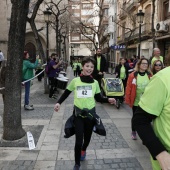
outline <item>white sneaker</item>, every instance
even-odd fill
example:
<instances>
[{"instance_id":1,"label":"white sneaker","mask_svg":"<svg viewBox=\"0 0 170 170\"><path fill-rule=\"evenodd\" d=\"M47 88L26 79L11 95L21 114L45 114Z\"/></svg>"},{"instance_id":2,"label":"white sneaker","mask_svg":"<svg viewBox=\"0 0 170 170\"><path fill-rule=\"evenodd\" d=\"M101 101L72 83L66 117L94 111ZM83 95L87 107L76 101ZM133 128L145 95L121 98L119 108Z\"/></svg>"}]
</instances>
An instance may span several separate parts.
<instances>
[{"instance_id":1,"label":"white sneaker","mask_svg":"<svg viewBox=\"0 0 170 170\"><path fill-rule=\"evenodd\" d=\"M34 110L33 106L27 105L25 105L24 108L26 110Z\"/></svg>"}]
</instances>

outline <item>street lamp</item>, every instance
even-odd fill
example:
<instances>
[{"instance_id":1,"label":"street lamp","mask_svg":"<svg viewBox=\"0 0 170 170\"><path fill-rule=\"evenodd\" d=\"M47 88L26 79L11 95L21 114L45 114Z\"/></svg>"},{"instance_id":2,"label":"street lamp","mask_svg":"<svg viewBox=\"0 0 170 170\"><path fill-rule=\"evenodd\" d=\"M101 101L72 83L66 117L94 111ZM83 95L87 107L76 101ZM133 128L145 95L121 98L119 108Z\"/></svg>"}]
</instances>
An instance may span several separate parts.
<instances>
[{"instance_id":1,"label":"street lamp","mask_svg":"<svg viewBox=\"0 0 170 170\"><path fill-rule=\"evenodd\" d=\"M143 14L142 10L138 10L140 11L136 14L137 16L137 21L139 24L139 37L138 50L138 59L140 56L140 50L141 36L141 25L143 22L144 16L144 12Z\"/></svg>"},{"instance_id":2,"label":"street lamp","mask_svg":"<svg viewBox=\"0 0 170 170\"><path fill-rule=\"evenodd\" d=\"M44 19L46 23L47 28L46 29L46 37L47 41L46 46L46 59L48 62L49 52L49 42L48 29L50 21L50 17L52 13L52 11L51 13L47 7L46 11L42 12L44 13Z\"/></svg>"}]
</instances>

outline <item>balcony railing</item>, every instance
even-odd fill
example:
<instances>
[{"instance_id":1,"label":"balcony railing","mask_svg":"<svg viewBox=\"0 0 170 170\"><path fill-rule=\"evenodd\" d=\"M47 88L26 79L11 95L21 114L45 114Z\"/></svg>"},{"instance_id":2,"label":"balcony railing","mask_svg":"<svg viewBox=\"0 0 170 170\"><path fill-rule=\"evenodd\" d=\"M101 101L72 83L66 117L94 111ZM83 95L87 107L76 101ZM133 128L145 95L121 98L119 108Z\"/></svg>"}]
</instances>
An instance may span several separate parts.
<instances>
[{"instance_id":1,"label":"balcony railing","mask_svg":"<svg viewBox=\"0 0 170 170\"><path fill-rule=\"evenodd\" d=\"M132 35L131 32L131 31L126 32L124 36L125 39L126 40L131 40L137 38L138 38L139 34L139 28L138 27L134 29L132 33ZM144 36L149 35L151 32L151 24L147 23L148 24L143 24L141 27L141 35ZM131 33L131 36L132 37L128 37L130 36ZM119 36L122 37L123 37L123 36Z\"/></svg>"}]
</instances>

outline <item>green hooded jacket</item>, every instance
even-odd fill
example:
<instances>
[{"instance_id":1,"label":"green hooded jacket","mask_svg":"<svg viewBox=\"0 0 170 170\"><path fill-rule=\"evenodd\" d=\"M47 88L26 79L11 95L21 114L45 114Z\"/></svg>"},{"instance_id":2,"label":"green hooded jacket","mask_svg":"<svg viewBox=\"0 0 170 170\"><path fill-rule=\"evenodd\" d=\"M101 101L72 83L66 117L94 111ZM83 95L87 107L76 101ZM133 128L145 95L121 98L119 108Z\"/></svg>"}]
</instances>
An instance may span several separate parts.
<instances>
[{"instance_id":1,"label":"green hooded jacket","mask_svg":"<svg viewBox=\"0 0 170 170\"><path fill-rule=\"evenodd\" d=\"M36 68L38 64L38 60L35 61L35 63L32 63L28 60L23 60L23 64L22 75L22 79L25 80L31 79L34 75L33 70L34 69Z\"/></svg>"}]
</instances>

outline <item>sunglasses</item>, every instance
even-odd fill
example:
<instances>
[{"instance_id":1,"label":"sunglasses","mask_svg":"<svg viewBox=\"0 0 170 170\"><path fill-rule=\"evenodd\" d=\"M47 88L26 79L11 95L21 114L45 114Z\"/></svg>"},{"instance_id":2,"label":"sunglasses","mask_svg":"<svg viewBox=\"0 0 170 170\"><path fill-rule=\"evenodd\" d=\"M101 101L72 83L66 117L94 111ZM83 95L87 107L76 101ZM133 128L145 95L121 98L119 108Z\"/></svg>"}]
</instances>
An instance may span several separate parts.
<instances>
[{"instance_id":1,"label":"sunglasses","mask_svg":"<svg viewBox=\"0 0 170 170\"><path fill-rule=\"evenodd\" d=\"M159 64L154 64L154 66L160 66L161 67L163 65Z\"/></svg>"}]
</instances>

